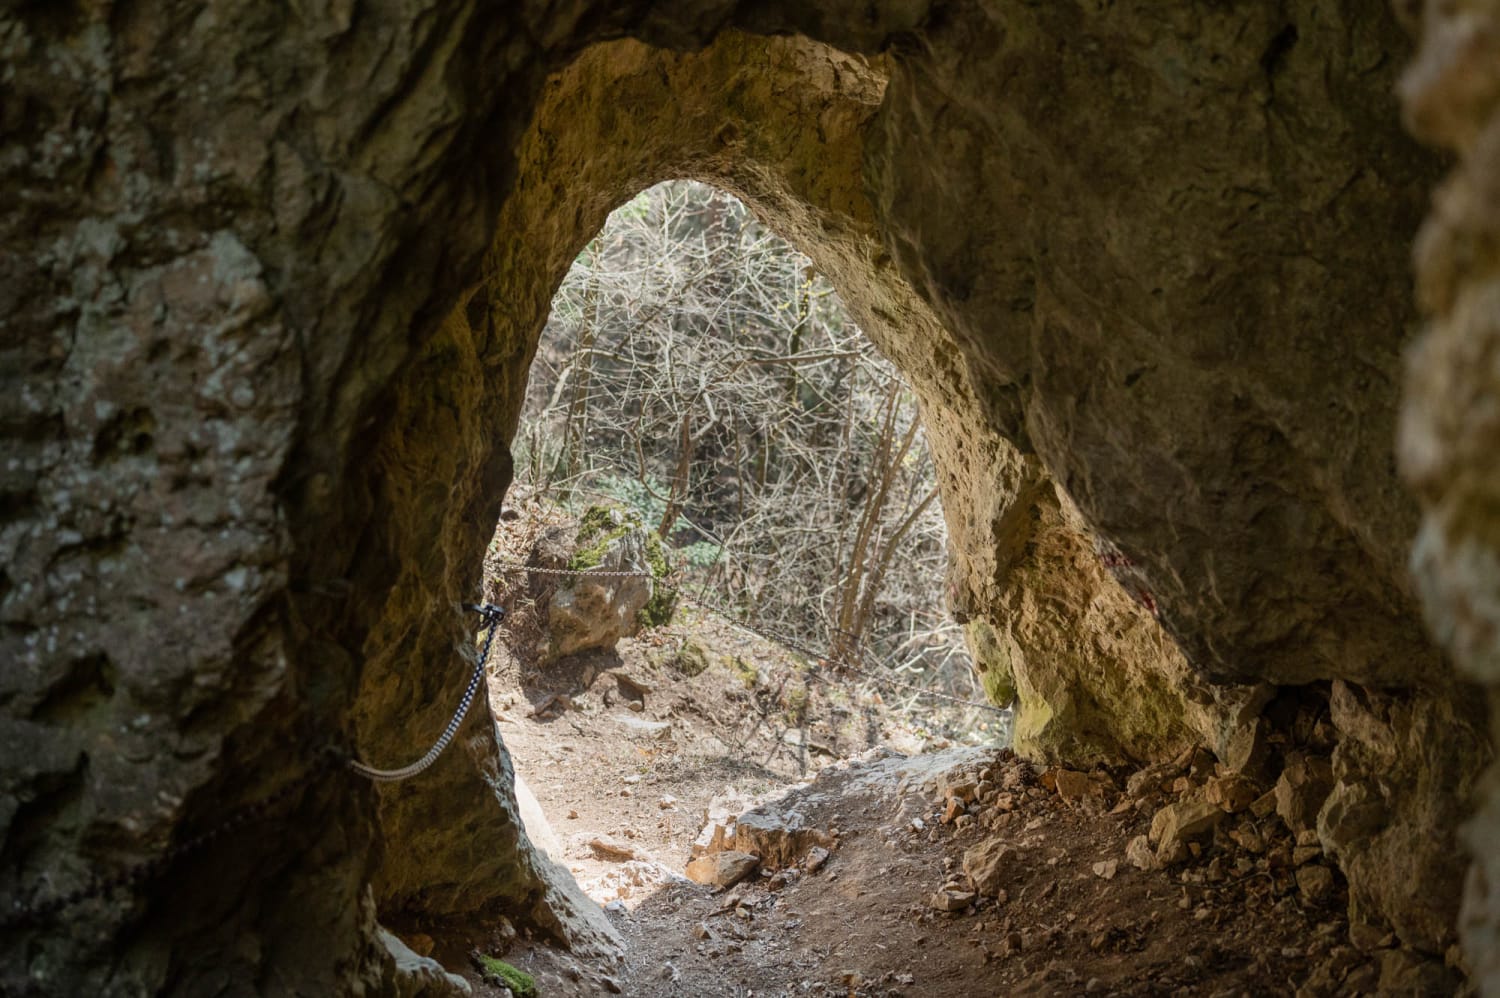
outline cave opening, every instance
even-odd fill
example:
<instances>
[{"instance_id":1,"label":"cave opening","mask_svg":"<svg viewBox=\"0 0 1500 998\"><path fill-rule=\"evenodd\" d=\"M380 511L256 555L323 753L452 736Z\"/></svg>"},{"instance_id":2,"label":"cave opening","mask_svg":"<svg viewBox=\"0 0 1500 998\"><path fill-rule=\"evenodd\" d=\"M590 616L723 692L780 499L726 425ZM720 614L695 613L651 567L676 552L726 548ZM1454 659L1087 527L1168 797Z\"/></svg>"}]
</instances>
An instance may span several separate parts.
<instances>
[{"instance_id":1,"label":"cave opening","mask_svg":"<svg viewBox=\"0 0 1500 998\"><path fill-rule=\"evenodd\" d=\"M1495 387L1494 239L1495 18L1464 6L976 4L535 5L413 13L392 5L303 4L281 19L252 4L69 7L64 17L3 14L21 115L8 115L10 284L3 551L4 676L0 883L6 909L39 899L57 917L21 925L0 959L4 993L472 993L378 925L480 924L492 915L607 959L621 933L521 833L511 764L481 710L422 779L390 787L329 778L295 792L295 769L332 741L374 762L406 761L447 721L473 661L468 602L512 469L508 445L552 292L609 209L662 177L695 176L737 194L809 253L921 399L953 554L945 595L981 669L1015 687L1017 756L934 773L925 761L851 763L838 806L816 780L797 798L824 819L762 886L691 903L694 930L647 950L665 962L630 979L630 993L667 993L736 966L733 988L823 993L1068 990L1449 993L1500 981L1491 710L1495 704ZM265 798L286 808L185 858L173 849ZM785 697L761 705L731 668L713 695L733 709L793 710ZM654 692L610 678L621 717ZM879 937L846 950L852 914ZM621 779L616 804L650 788ZM805 948L760 946L783 931Z\"/></svg>"},{"instance_id":2,"label":"cave opening","mask_svg":"<svg viewBox=\"0 0 1500 998\"><path fill-rule=\"evenodd\" d=\"M1003 746L1009 740L1011 690L1004 679L975 672L964 629L946 607L947 535L935 462L925 439L917 396L859 328L828 279L737 197L710 184L681 179L657 183L622 203L581 251L555 294L534 358L512 450L516 473L485 560L485 598L508 609L504 645L490 672L491 702L515 769L520 812L532 841L568 867L595 901L636 904L653 887L682 875L703 814L731 799L741 806L876 746L910 753L950 744Z\"/></svg>"}]
</instances>

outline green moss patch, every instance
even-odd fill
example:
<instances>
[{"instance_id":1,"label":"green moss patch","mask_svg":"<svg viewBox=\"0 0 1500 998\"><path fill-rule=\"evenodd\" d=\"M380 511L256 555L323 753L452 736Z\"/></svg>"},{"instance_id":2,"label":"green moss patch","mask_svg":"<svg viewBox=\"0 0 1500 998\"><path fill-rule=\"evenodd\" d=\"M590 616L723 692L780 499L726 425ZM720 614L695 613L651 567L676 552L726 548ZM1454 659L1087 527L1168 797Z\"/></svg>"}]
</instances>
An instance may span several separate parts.
<instances>
[{"instance_id":1,"label":"green moss patch","mask_svg":"<svg viewBox=\"0 0 1500 998\"><path fill-rule=\"evenodd\" d=\"M603 505L595 505L588 508L581 518L575 538L575 551L567 566L572 571L585 571L597 567L602 563L612 543L634 530L641 530L645 535L645 554L651 572L656 580L664 580L670 575L671 567L667 551L656 532L647 530L638 515L633 512ZM660 627L670 622L677 607L677 594L663 585L654 585L651 598L638 614L639 623L644 627Z\"/></svg>"},{"instance_id":2,"label":"green moss patch","mask_svg":"<svg viewBox=\"0 0 1500 998\"><path fill-rule=\"evenodd\" d=\"M752 689L760 683L760 671L754 663L740 656L735 656L730 663L732 671L740 679L747 689Z\"/></svg>"},{"instance_id":3,"label":"green moss patch","mask_svg":"<svg viewBox=\"0 0 1500 998\"><path fill-rule=\"evenodd\" d=\"M665 585L654 584L652 597L640 612L642 626L659 627L670 623L677 607L677 594ZM646 557L654 578L659 582L667 578L671 570L665 547L656 533L652 532L647 534Z\"/></svg>"},{"instance_id":4,"label":"green moss patch","mask_svg":"<svg viewBox=\"0 0 1500 998\"><path fill-rule=\"evenodd\" d=\"M499 959L481 954L477 958L479 967L487 982L509 988L517 998L538 998L539 993L534 979L531 975Z\"/></svg>"},{"instance_id":5,"label":"green moss patch","mask_svg":"<svg viewBox=\"0 0 1500 998\"><path fill-rule=\"evenodd\" d=\"M673 660L674 667L684 674L690 677L698 676L707 670L711 663L707 650L696 640L688 637L683 643Z\"/></svg>"},{"instance_id":6,"label":"green moss patch","mask_svg":"<svg viewBox=\"0 0 1500 998\"><path fill-rule=\"evenodd\" d=\"M976 669L989 701L999 707L1006 707L1016 700L1017 694L1013 663L1008 646L986 620L975 618L965 626L965 636Z\"/></svg>"},{"instance_id":7,"label":"green moss patch","mask_svg":"<svg viewBox=\"0 0 1500 998\"><path fill-rule=\"evenodd\" d=\"M630 531L641 526L639 519L623 511L610 507L596 505L588 508L581 519L575 538L575 551L567 566L572 571L584 571L600 565L611 543Z\"/></svg>"}]
</instances>

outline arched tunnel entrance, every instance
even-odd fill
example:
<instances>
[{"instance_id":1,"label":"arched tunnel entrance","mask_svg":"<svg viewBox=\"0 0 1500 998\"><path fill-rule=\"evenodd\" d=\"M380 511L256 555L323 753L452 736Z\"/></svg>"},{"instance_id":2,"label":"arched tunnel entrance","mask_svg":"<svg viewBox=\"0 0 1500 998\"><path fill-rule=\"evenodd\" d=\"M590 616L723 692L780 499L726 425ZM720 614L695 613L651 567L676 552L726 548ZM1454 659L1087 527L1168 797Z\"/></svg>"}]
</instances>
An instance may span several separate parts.
<instances>
[{"instance_id":1,"label":"arched tunnel entrance","mask_svg":"<svg viewBox=\"0 0 1500 998\"><path fill-rule=\"evenodd\" d=\"M17 58L17 113L4 116L20 207L5 218L8 321L1 589L6 657L0 894L14 902L0 984L17 993L391 993L444 983L377 931L383 912L438 922L502 915L588 955L614 950L616 935L519 834L509 762L479 712L423 780L384 788L303 775L329 742L377 763L406 759L440 731L466 679L468 601L506 484L526 373L557 282L612 206L659 179L690 176L732 191L812 257L922 400L952 543L949 602L1018 691L1017 750L1045 767L1167 761L1198 745L1233 772L1269 758L1277 808L1311 786L1296 829L1348 883L1345 936L1364 967L1495 979L1490 794L1482 790L1461 949L1456 946L1464 856L1454 837L1492 753L1483 701L1466 682L1493 683L1495 551L1486 400L1493 395L1492 206L1493 47L1484 14L1429 8L1412 14L1426 41L1400 93L1412 128L1462 158L1423 235L1418 276L1433 335L1415 357L1401 450L1420 508L1391 467L1401 355L1418 324L1406 254L1442 164L1403 135L1388 93L1412 48L1390 14L1356 5L1145 10L1060 4L996 10L979 3L698 9L460 12L424 19L377 7L301 4L284 26L246 4L164 15L75 5L3 15ZM272 826L208 836L240 807L277 799ZM1448 662L1423 630L1406 560L1421 524L1417 577ZM36 912L80 892L65 923Z\"/></svg>"}]
</instances>

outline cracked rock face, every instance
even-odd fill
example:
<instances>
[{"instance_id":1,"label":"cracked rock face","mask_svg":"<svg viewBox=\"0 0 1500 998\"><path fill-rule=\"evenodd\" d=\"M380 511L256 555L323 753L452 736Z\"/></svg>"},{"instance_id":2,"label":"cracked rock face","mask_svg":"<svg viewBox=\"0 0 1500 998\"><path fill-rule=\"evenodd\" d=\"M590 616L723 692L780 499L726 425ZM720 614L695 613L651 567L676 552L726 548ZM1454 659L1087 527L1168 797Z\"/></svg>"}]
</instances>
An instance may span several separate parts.
<instances>
[{"instance_id":1,"label":"cracked rock face","mask_svg":"<svg viewBox=\"0 0 1500 998\"><path fill-rule=\"evenodd\" d=\"M1429 623L1465 676L1485 689L1493 725L1500 702L1500 467L1494 457L1500 449L1500 43L1500 3L1412 5L1408 10L1420 45L1404 71L1399 89L1405 120L1415 135L1456 155L1458 164L1435 192L1416 245L1417 294L1427 318L1423 336L1410 355L1403 404L1399 450L1403 472L1422 501L1422 522L1411 559ZM1464 950L1473 979L1486 993L1500 989L1500 785L1494 767L1482 776L1478 810L1463 836L1475 862L1467 879L1461 922Z\"/></svg>"},{"instance_id":2,"label":"cracked rock face","mask_svg":"<svg viewBox=\"0 0 1500 998\"><path fill-rule=\"evenodd\" d=\"M1390 88L1411 47L1392 18L1355 2L1248 7L886 2L491 5L457 1L298 4L290 12L238 0L127 5L81 0L0 14L9 95L0 116L1 215L0 593L0 897L50 897L154 855L294 781L327 742L386 767L418 756L445 724L470 672L473 622L462 619L503 494L526 372L556 284L610 209L655 180L694 176L738 194L814 259L922 398L955 545L950 604L989 631L985 646L1018 697L1024 750L1063 761L1161 757L1195 740L1232 755L1275 685L1334 683L1334 786L1317 822L1365 915L1429 951L1449 942L1454 826L1489 745L1484 716L1423 633L1404 565L1420 515L1391 468L1400 354L1416 321L1407 256L1439 159L1403 136ZM291 792L270 822L172 864L162 879L85 906L0 954L0 991L197 994L255 980L267 991L399 993L415 986L375 933L381 915L478 918L490 911L599 951L611 935L520 833L508 761L482 708L422 779L379 789L334 776ZM1495 12L1481 3L1429 13L1401 98L1420 137L1460 154L1419 241L1419 286L1429 328L1410 375L1401 456L1422 503L1416 565L1430 620L1470 680L1497 683L1496 379ZM1500 960L1491 847L1470 879L1464 936L1482 977ZM1431 911L1402 893L1413 870L1433 883ZM1493 803L1471 835L1493 846Z\"/></svg>"}]
</instances>

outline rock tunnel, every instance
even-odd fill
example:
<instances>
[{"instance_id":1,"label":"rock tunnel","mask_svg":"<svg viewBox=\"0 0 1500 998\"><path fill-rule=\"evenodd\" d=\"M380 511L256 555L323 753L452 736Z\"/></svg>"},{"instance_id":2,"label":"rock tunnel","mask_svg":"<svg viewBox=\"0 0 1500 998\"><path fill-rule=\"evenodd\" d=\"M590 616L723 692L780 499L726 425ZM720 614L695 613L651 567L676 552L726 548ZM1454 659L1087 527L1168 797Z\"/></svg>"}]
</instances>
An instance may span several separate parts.
<instances>
[{"instance_id":1,"label":"rock tunnel","mask_svg":"<svg viewBox=\"0 0 1500 998\"><path fill-rule=\"evenodd\" d=\"M5 105L3 496L0 891L9 900L53 897L159 856L153 875L75 908L62 923L9 925L0 988L20 994L403 993L376 919L416 912L433 920L503 912L586 953L612 950L612 930L518 831L509 764L481 710L423 780L378 789L316 767L325 744L397 765L433 739L462 688L481 553L499 509L528 366L557 284L612 207L663 178L701 178L734 193L813 258L921 397L953 543L950 607L1020 694L1018 750L1065 763L1160 759L1196 742L1243 766L1298 706L1320 710L1336 744L1317 834L1350 882L1350 916L1437 960L1455 953L1480 988L1500 988L1489 711L1500 639L1500 481L1493 465L1499 310L1500 7L1293 3L1271 7L947 3L571 5L506 9L444 0L412 8L390 3L32 5L2 15L11 98ZM273 833L245 830L179 856L172 849L278 792L289 802Z\"/></svg>"}]
</instances>

